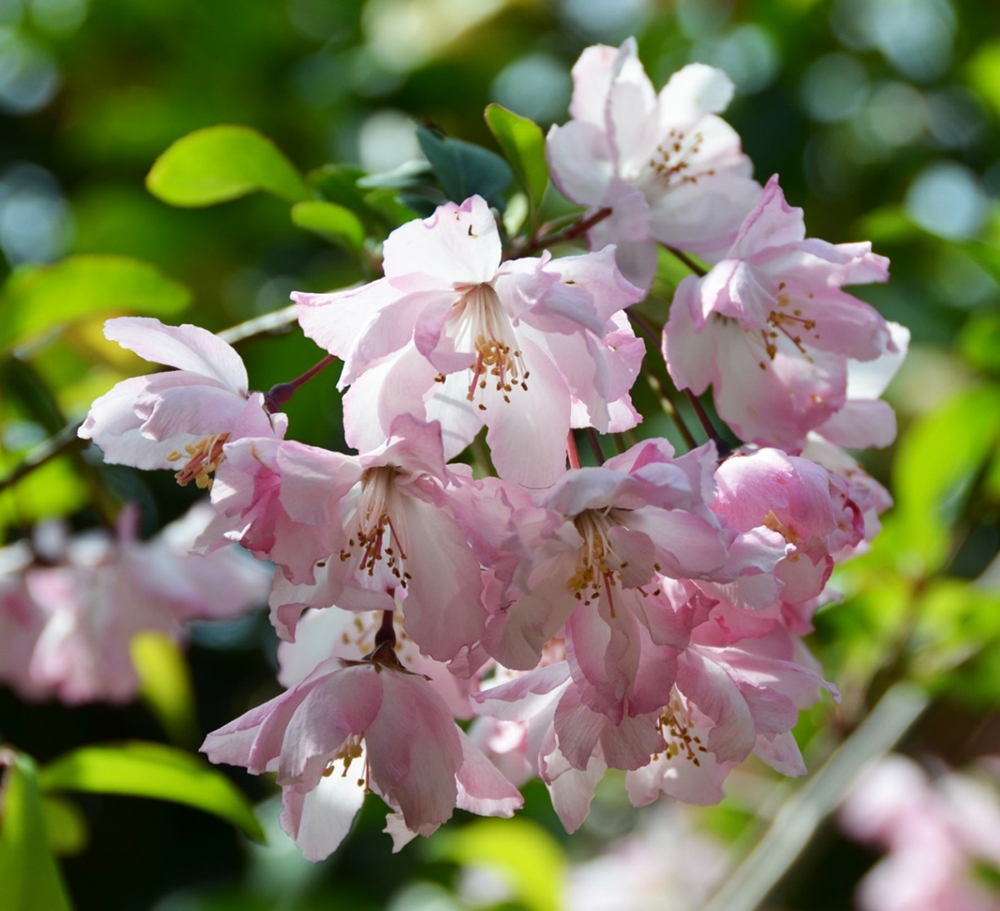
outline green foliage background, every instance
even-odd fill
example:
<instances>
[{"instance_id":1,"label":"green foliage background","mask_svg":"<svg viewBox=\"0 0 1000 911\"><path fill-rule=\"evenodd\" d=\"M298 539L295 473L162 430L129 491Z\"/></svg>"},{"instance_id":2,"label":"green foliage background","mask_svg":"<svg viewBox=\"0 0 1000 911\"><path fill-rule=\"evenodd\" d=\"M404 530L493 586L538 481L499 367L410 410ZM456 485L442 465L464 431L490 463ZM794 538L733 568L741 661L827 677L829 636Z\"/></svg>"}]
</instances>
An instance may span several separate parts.
<instances>
[{"instance_id":1,"label":"green foliage background","mask_svg":"<svg viewBox=\"0 0 1000 911\"><path fill-rule=\"evenodd\" d=\"M869 453L868 466L893 489L897 504L872 552L840 574L845 601L820 613L813 645L844 700L814 708L796 731L813 769L903 680L918 683L930 703L900 746L959 765L1000 748L1000 570L993 564L1000 541L1000 33L996 5L985 0L691 0L676 3L495 0L1 0L0 10L0 188L0 477L12 472L120 378L145 370L140 361L103 342L99 324L109 314L140 312L219 330L285 306L291 289L325 290L370 276L375 240L411 214L396 198L402 172L368 181L362 194L344 176L389 171L416 153L412 121L501 153L481 113L493 101L547 125L566 119L570 67L584 46L636 34L645 66L657 85L693 58L728 68L740 92L728 113L762 181L777 171L790 203L804 207L810 233L835 242L868 239L892 260L892 282L860 294L914 331L911 355L888 395L900 415L900 440L891 451ZM51 829L83 832L61 867L78 908L336 908L419 907L419 895L449 903L457 865L479 861L505 869L516 885L512 907L555 907L566 859L587 857L635 822L613 781L599 792L593 824L567 843L539 786L531 787L523 828L475 824L391 855L371 801L351 842L330 862L313 868L293 853L248 846L231 826L192 809L117 796L86 794ZM219 632L195 631L188 659L195 717L155 699L126 708L27 706L0 690L0 735L43 765L82 745L133 738L196 744L198 737L274 693L271 630L260 616ZM140 501L147 534L184 510L194 495L165 478L105 466L90 452L62 455L0 493L1 540L13 541L38 519L65 515L78 529L96 524L126 498ZM870 856L836 839L831 827L780 882L774 901L790 908L842 908ZM238 130L207 135L214 155L240 172L184 196L185 176L159 157L176 139L217 124L241 125L268 137L295 167L273 166L271 145L226 151ZM701 824L743 852L767 829L761 807L786 788L755 767L721 808L700 815ZM241 345L255 389L290 379L318 358L313 344L290 331ZM321 375L288 408L295 438L335 448L341 445L335 375ZM663 321L676 273L665 269L646 310ZM257 800L270 794L269 785L236 772L231 777ZM36 803L34 769L19 766L24 792ZM186 685L169 656L150 666ZM434 198L424 188L405 201L418 209ZM406 892L417 879L438 884L438 891ZM659 433L652 399L639 402Z\"/></svg>"}]
</instances>

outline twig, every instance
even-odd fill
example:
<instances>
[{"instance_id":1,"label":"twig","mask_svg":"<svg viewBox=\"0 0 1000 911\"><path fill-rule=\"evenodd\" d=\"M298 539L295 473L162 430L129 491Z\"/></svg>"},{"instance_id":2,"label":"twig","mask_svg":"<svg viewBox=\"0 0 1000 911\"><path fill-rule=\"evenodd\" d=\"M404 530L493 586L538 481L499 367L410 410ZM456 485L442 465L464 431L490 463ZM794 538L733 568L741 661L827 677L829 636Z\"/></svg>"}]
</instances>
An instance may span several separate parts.
<instances>
[{"instance_id":1,"label":"twig","mask_svg":"<svg viewBox=\"0 0 1000 911\"><path fill-rule=\"evenodd\" d=\"M695 274L702 278L707 274L706 270L693 261L689 256L680 250L668 245L663 245L666 249L685 265Z\"/></svg>"},{"instance_id":2,"label":"twig","mask_svg":"<svg viewBox=\"0 0 1000 911\"><path fill-rule=\"evenodd\" d=\"M296 305L291 305L259 316L219 332L218 337L229 344L233 345L259 335L270 333L289 326L296 321Z\"/></svg>"},{"instance_id":3,"label":"twig","mask_svg":"<svg viewBox=\"0 0 1000 911\"><path fill-rule=\"evenodd\" d=\"M549 246L574 240L585 233L612 214L612 210L608 208L603 208L561 230L530 239L522 246L512 247L511 256L519 256L537 252Z\"/></svg>"},{"instance_id":4,"label":"twig","mask_svg":"<svg viewBox=\"0 0 1000 911\"><path fill-rule=\"evenodd\" d=\"M586 432L587 438L595 457L596 461L599 466L604 464L605 459L598 434L594 427L587 427Z\"/></svg>"}]
</instances>

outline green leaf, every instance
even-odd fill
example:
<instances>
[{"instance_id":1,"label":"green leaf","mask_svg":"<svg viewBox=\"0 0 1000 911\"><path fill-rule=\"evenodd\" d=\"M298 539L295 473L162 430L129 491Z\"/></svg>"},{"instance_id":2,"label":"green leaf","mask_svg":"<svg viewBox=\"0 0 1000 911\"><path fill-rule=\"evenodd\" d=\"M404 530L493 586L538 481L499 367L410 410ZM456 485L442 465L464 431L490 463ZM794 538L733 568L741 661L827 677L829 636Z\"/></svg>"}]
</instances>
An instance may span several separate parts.
<instances>
[{"instance_id":1,"label":"green leaf","mask_svg":"<svg viewBox=\"0 0 1000 911\"><path fill-rule=\"evenodd\" d=\"M507 879L516 899L529 911L550 911L563 906L563 891L566 857L559 843L542 826L523 818L506 820L486 819L469 824L458 833L442 833L435 841L437 853L443 858L461 864L475 864L492 868Z\"/></svg>"},{"instance_id":2,"label":"green leaf","mask_svg":"<svg viewBox=\"0 0 1000 911\"><path fill-rule=\"evenodd\" d=\"M36 765L28 756L8 750L0 750L0 762L8 766L0 793L0 901L5 911L69 911L71 905L63 884L60 871L49 846L44 807L38 785Z\"/></svg>"},{"instance_id":3,"label":"green leaf","mask_svg":"<svg viewBox=\"0 0 1000 911\"><path fill-rule=\"evenodd\" d=\"M349 209L333 203L317 201L306 201L295 204L291 209L291 220L298 226L321 236L348 249L352 253L358 254L362 251L365 237L365 228L360 218Z\"/></svg>"},{"instance_id":4,"label":"green leaf","mask_svg":"<svg viewBox=\"0 0 1000 911\"><path fill-rule=\"evenodd\" d=\"M485 110L485 118L489 128L503 150L515 173L527 193L533 212L537 212L548 184L549 176L545 155L545 141L541 128L532 120L520 116L497 104L490 104Z\"/></svg>"},{"instance_id":5,"label":"green leaf","mask_svg":"<svg viewBox=\"0 0 1000 911\"><path fill-rule=\"evenodd\" d=\"M147 631L133 637L130 647L132 660L140 680L140 691L142 698L163 727L172 742L183 745L196 745L198 731L195 716L195 703L193 689L185 656L175 640L161 632Z\"/></svg>"},{"instance_id":6,"label":"green leaf","mask_svg":"<svg viewBox=\"0 0 1000 911\"><path fill-rule=\"evenodd\" d=\"M191 302L190 292L182 285L166 277L151 265L126 257L106 255L85 255L70 258L51 266L19 270L10 277L0 297L0 350L28 339L72 321L125 311L144 315L169 316L182 311Z\"/></svg>"},{"instance_id":7,"label":"green leaf","mask_svg":"<svg viewBox=\"0 0 1000 911\"><path fill-rule=\"evenodd\" d=\"M39 783L45 791L76 791L152 797L188 805L219 816L237 827L252 840L264 841L264 834L248 800L224 775L193 755L165 745L133 741L117 745L84 747L63 756L42 769L39 774Z\"/></svg>"},{"instance_id":8,"label":"green leaf","mask_svg":"<svg viewBox=\"0 0 1000 911\"><path fill-rule=\"evenodd\" d=\"M453 202L460 203L477 194L483 197L492 206L502 209L503 201L500 195L512 183L514 175L511 168L503 158L484 148L450 137L441 137L424 127L417 127L416 134L421 148L428 159L447 197Z\"/></svg>"},{"instance_id":9,"label":"green leaf","mask_svg":"<svg viewBox=\"0 0 1000 911\"><path fill-rule=\"evenodd\" d=\"M146 186L153 195L172 205L184 207L206 206L235 199L256 191L266 191L292 202L309 199L309 191L301 176L280 150L268 139L256 131L245 126L221 125L197 130L174 142L154 163L146 179Z\"/></svg>"},{"instance_id":10,"label":"green leaf","mask_svg":"<svg viewBox=\"0 0 1000 911\"><path fill-rule=\"evenodd\" d=\"M937 568L946 557L953 525L961 514L976 478L983 472L1000 436L1000 388L984 386L964 392L914 424L900 443L894 470L897 507L892 524L903 533L905 547L922 562L925 571Z\"/></svg>"},{"instance_id":11,"label":"green leaf","mask_svg":"<svg viewBox=\"0 0 1000 911\"><path fill-rule=\"evenodd\" d=\"M87 846L89 839L89 829L86 818L76 804L64 798L45 796L43 800L43 807L49 844L52 851L60 856L80 854Z\"/></svg>"}]
</instances>

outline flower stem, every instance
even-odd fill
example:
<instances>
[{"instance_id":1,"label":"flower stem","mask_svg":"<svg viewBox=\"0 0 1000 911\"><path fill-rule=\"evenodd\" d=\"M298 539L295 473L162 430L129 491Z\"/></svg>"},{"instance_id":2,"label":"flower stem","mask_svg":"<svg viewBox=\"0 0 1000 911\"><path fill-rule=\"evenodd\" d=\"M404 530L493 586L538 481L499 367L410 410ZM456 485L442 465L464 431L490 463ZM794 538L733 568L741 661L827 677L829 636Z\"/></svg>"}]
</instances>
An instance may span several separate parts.
<instances>
[{"instance_id":1,"label":"flower stem","mask_svg":"<svg viewBox=\"0 0 1000 911\"><path fill-rule=\"evenodd\" d=\"M689 388L684 391L706 433L715 442L720 460L729 455L733 449L729 443L718 433L696 395Z\"/></svg>"},{"instance_id":2,"label":"flower stem","mask_svg":"<svg viewBox=\"0 0 1000 911\"><path fill-rule=\"evenodd\" d=\"M587 427L586 432L587 438L595 457L596 461L599 466L604 464L605 459L598 434L593 427Z\"/></svg>"},{"instance_id":3,"label":"flower stem","mask_svg":"<svg viewBox=\"0 0 1000 911\"><path fill-rule=\"evenodd\" d=\"M695 274L702 278L707 274L706 270L696 263L686 254L682 251L669 245L664 245L665 248L686 266Z\"/></svg>"},{"instance_id":4,"label":"flower stem","mask_svg":"<svg viewBox=\"0 0 1000 911\"><path fill-rule=\"evenodd\" d=\"M521 256L536 253L549 246L570 241L584 234L596 225L611 215L612 211L610 208L602 208L562 229L528 239L523 245L515 245L511 252L511 256Z\"/></svg>"},{"instance_id":5,"label":"flower stem","mask_svg":"<svg viewBox=\"0 0 1000 911\"><path fill-rule=\"evenodd\" d=\"M274 385L265 395L266 409L272 413L277 411L292 398L299 388L318 374L337 359L334 355L328 354L318 362L298 377L291 381Z\"/></svg>"},{"instance_id":6,"label":"flower stem","mask_svg":"<svg viewBox=\"0 0 1000 911\"><path fill-rule=\"evenodd\" d=\"M577 448L572 428L568 432L567 445L567 455L571 469L579 469L581 465Z\"/></svg>"}]
</instances>

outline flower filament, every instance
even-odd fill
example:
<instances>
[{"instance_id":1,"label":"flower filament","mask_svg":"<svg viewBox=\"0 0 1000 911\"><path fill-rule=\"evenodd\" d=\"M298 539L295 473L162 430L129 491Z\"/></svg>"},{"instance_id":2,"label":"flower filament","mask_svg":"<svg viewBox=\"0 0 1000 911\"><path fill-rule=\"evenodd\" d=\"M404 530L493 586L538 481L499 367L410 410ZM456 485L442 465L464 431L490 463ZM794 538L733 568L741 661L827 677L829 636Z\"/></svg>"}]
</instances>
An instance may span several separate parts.
<instances>
[{"instance_id":1,"label":"flower filament","mask_svg":"<svg viewBox=\"0 0 1000 911\"><path fill-rule=\"evenodd\" d=\"M194 443L185 445L185 454L176 449L167 456L169 462L178 462L187 455L187 461L183 468L174 474L179 486L185 486L193 480L199 489L211 489L213 481L212 476L225 457L223 449L229 438L229 433L221 433L216 435L204 437Z\"/></svg>"},{"instance_id":2,"label":"flower filament","mask_svg":"<svg viewBox=\"0 0 1000 911\"><path fill-rule=\"evenodd\" d=\"M367 573L370 577L374 576L378 565L383 564L404 589L412 575L404 571L403 563L407 558L401 542L399 533L392 520L392 505L395 494L395 477L399 472L393 466L379 466L363 470L361 478L361 491L356 513L357 526L345 549L340 552L340 561L345 562L350 559L356 547L360 552L359 569Z\"/></svg>"},{"instance_id":3,"label":"flower filament","mask_svg":"<svg viewBox=\"0 0 1000 911\"><path fill-rule=\"evenodd\" d=\"M510 403L509 394L517 387L527 392L527 380L530 374L526 368L509 318L493 287L487 283L470 286L460 286L455 289L463 293L454 306L454 312L449 320L456 349L471 350L475 358L471 369L471 377L466 398L471 403L492 381L505 402ZM486 410L486 404L481 401L478 405L479 410Z\"/></svg>"}]
</instances>

